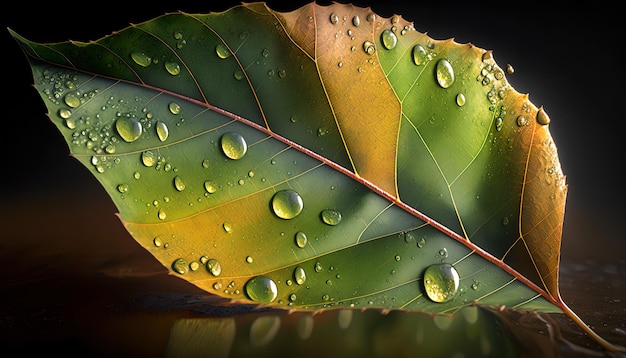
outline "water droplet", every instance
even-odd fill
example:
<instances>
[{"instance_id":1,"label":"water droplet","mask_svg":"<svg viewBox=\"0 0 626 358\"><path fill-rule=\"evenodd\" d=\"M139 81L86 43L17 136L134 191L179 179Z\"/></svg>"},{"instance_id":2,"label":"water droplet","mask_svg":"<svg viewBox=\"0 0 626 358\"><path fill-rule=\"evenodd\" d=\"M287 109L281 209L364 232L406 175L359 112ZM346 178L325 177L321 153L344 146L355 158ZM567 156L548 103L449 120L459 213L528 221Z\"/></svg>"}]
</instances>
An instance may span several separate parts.
<instances>
[{"instance_id":1,"label":"water droplet","mask_svg":"<svg viewBox=\"0 0 626 358\"><path fill-rule=\"evenodd\" d=\"M170 102L168 106L168 108L172 114L179 114L181 109L179 104L178 104L175 102Z\"/></svg>"},{"instance_id":2,"label":"water droplet","mask_svg":"<svg viewBox=\"0 0 626 358\"><path fill-rule=\"evenodd\" d=\"M436 78L439 85L443 88L447 88L451 86L454 82L455 78L454 71L449 61L445 59L442 59L438 61L436 69Z\"/></svg>"},{"instance_id":3,"label":"water droplet","mask_svg":"<svg viewBox=\"0 0 626 358\"><path fill-rule=\"evenodd\" d=\"M80 104L80 99L74 93L70 92L65 95L64 100L65 104L72 108L77 108Z\"/></svg>"},{"instance_id":4,"label":"water droplet","mask_svg":"<svg viewBox=\"0 0 626 358\"><path fill-rule=\"evenodd\" d=\"M167 126L164 122L160 121L158 121L155 126L156 128L156 133L161 142L166 141L169 135L169 131Z\"/></svg>"},{"instance_id":5,"label":"water droplet","mask_svg":"<svg viewBox=\"0 0 626 358\"><path fill-rule=\"evenodd\" d=\"M458 93L456 97L456 102L459 107L461 107L465 105L466 101L466 99L463 93Z\"/></svg>"},{"instance_id":6,"label":"water droplet","mask_svg":"<svg viewBox=\"0 0 626 358\"><path fill-rule=\"evenodd\" d=\"M188 271L188 267L187 263L184 259L180 258L174 261L172 265L172 269L179 274L183 275L187 273Z\"/></svg>"},{"instance_id":7,"label":"water droplet","mask_svg":"<svg viewBox=\"0 0 626 358\"><path fill-rule=\"evenodd\" d=\"M369 41L365 41L363 44L363 50L369 55L373 55L375 52L376 51L375 44Z\"/></svg>"},{"instance_id":8,"label":"water droplet","mask_svg":"<svg viewBox=\"0 0 626 358\"><path fill-rule=\"evenodd\" d=\"M129 188L130 187L126 184L119 184L117 187L118 192L123 193L124 193L128 192Z\"/></svg>"},{"instance_id":9,"label":"water droplet","mask_svg":"<svg viewBox=\"0 0 626 358\"><path fill-rule=\"evenodd\" d=\"M385 48L389 50L393 49L396 45L397 43L397 36L391 30L387 29L381 33L381 42Z\"/></svg>"},{"instance_id":10,"label":"water droplet","mask_svg":"<svg viewBox=\"0 0 626 358\"><path fill-rule=\"evenodd\" d=\"M244 79L245 77L244 72L240 70L236 70L233 74L233 77L237 80L239 81Z\"/></svg>"},{"instance_id":11,"label":"water droplet","mask_svg":"<svg viewBox=\"0 0 626 358\"><path fill-rule=\"evenodd\" d=\"M72 112L68 109L64 108L62 110L61 108L58 112L59 117L63 119L67 119L71 116Z\"/></svg>"},{"instance_id":12,"label":"water droplet","mask_svg":"<svg viewBox=\"0 0 626 358\"><path fill-rule=\"evenodd\" d=\"M337 24L339 21L339 17L334 13L333 12L330 16L330 22L333 24Z\"/></svg>"},{"instance_id":13,"label":"water droplet","mask_svg":"<svg viewBox=\"0 0 626 358\"><path fill-rule=\"evenodd\" d=\"M295 239L296 245L300 248L304 248L307 244L308 240L306 235L304 232L300 231L295 234Z\"/></svg>"},{"instance_id":14,"label":"water droplet","mask_svg":"<svg viewBox=\"0 0 626 358\"><path fill-rule=\"evenodd\" d=\"M540 107L537 113L536 119L538 123L542 125L546 125L550 123L550 119L546 112L544 111L543 107Z\"/></svg>"},{"instance_id":15,"label":"water droplet","mask_svg":"<svg viewBox=\"0 0 626 358\"><path fill-rule=\"evenodd\" d=\"M155 247L161 247L163 244L163 242L160 237L156 237L153 239L153 243Z\"/></svg>"},{"instance_id":16,"label":"water droplet","mask_svg":"<svg viewBox=\"0 0 626 358\"><path fill-rule=\"evenodd\" d=\"M373 23L375 20L376 22L376 15L373 13L369 13L366 18L368 22Z\"/></svg>"},{"instance_id":17,"label":"water droplet","mask_svg":"<svg viewBox=\"0 0 626 358\"><path fill-rule=\"evenodd\" d=\"M151 167L155 165L157 161L157 156L151 151L143 151L141 155L141 160L144 166L149 167Z\"/></svg>"},{"instance_id":18,"label":"water droplet","mask_svg":"<svg viewBox=\"0 0 626 358\"><path fill-rule=\"evenodd\" d=\"M152 62L152 58L146 54L142 52L131 52L131 57L135 63L143 67L145 67L149 66Z\"/></svg>"},{"instance_id":19,"label":"water droplet","mask_svg":"<svg viewBox=\"0 0 626 358\"><path fill-rule=\"evenodd\" d=\"M333 226L339 224L342 219L342 216L340 212L334 209L324 209L321 213L321 217L323 222L329 225Z\"/></svg>"},{"instance_id":20,"label":"water droplet","mask_svg":"<svg viewBox=\"0 0 626 358\"><path fill-rule=\"evenodd\" d=\"M509 220L510 221L508 217L505 216L502 220L502 224L505 226L509 224Z\"/></svg>"},{"instance_id":21,"label":"water droplet","mask_svg":"<svg viewBox=\"0 0 626 358\"><path fill-rule=\"evenodd\" d=\"M453 299L457 292L459 285L459 275L455 268L449 264L435 264L428 267L425 271L423 281L424 279L424 287L428 296L432 301L440 303L449 301L449 300Z\"/></svg>"},{"instance_id":22,"label":"water droplet","mask_svg":"<svg viewBox=\"0 0 626 358\"><path fill-rule=\"evenodd\" d=\"M227 47L222 43L218 43L215 48L215 51L218 57L222 59L225 59L231 56L231 54Z\"/></svg>"},{"instance_id":23,"label":"water droplet","mask_svg":"<svg viewBox=\"0 0 626 358\"><path fill-rule=\"evenodd\" d=\"M502 118L498 117L498 119L497 117L495 123L496 129L497 131L501 131L503 125L503 121Z\"/></svg>"},{"instance_id":24,"label":"water droplet","mask_svg":"<svg viewBox=\"0 0 626 358\"><path fill-rule=\"evenodd\" d=\"M272 199L272 208L274 212L279 218L286 219L291 219L295 217L302 211L303 207L303 202L301 197L296 191L289 189L285 190L282 190L275 193Z\"/></svg>"},{"instance_id":25,"label":"water droplet","mask_svg":"<svg viewBox=\"0 0 626 358\"><path fill-rule=\"evenodd\" d=\"M273 280L268 277L264 276L258 276L249 280L245 285L245 290L248 297L252 300L256 302L264 303L268 303L273 302L276 298L278 294L278 289L276 284Z\"/></svg>"},{"instance_id":26,"label":"water droplet","mask_svg":"<svg viewBox=\"0 0 626 358\"><path fill-rule=\"evenodd\" d=\"M157 215L157 217L161 220L165 220L167 216L166 212L162 209L159 209Z\"/></svg>"},{"instance_id":27,"label":"water droplet","mask_svg":"<svg viewBox=\"0 0 626 358\"><path fill-rule=\"evenodd\" d=\"M186 185L180 176L176 176L173 181L174 187L177 189L175 190L181 191L185 190L186 186Z\"/></svg>"},{"instance_id":28,"label":"water droplet","mask_svg":"<svg viewBox=\"0 0 626 358\"><path fill-rule=\"evenodd\" d=\"M356 27L358 27L360 25L360 21L361 21L359 16L357 15L355 15L352 19L352 24Z\"/></svg>"},{"instance_id":29,"label":"water droplet","mask_svg":"<svg viewBox=\"0 0 626 358\"><path fill-rule=\"evenodd\" d=\"M300 285L304 284L306 281L306 273L304 269L301 267L299 266L295 268L294 273L294 278L297 284Z\"/></svg>"},{"instance_id":30,"label":"water droplet","mask_svg":"<svg viewBox=\"0 0 626 358\"><path fill-rule=\"evenodd\" d=\"M428 55L426 50L422 45L418 44L417 44L413 47L412 52L412 58L415 65L423 65L428 59Z\"/></svg>"},{"instance_id":31,"label":"water droplet","mask_svg":"<svg viewBox=\"0 0 626 358\"><path fill-rule=\"evenodd\" d=\"M251 256L247 256L246 259L245 259L247 263L252 263L254 261L252 257Z\"/></svg>"},{"instance_id":32,"label":"water droplet","mask_svg":"<svg viewBox=\"0 0 626 358\"><path fill-rule=\"evenodd\" d=\"M211 194L216 192L218 188L217 184L212 180L208 180L204 182L204 186L206 191Z\"/></svg>"},{"instance_id":33,"label":"water droplet","mask_svg":"<svg viewBox=\"0 0 626 358\"><path fill-rule=\"evenodd\" d=\"M180 74L180 66L178 63L174 62L166 62L164 65L164 66L168 73L174 76Z\"/></svg>"},{"instance_id":34,"label":"water droplet","mask_svg":"<svg viewBox=\"0 0 626 358\"><path fill-rule=\"evenodd\" d=\"M528 125L528 121L526 117L522 115L521 115L517 117L516 122L519 127L522 127Z\"/></svg>"},{"instance_id":35,"label":"water droplet","mask_svg":"<svg viewBox=\"0 0 626 358\"><path fill-rule=\"evenodd\" d=\"M123 117L119 117L116 122L116 129L119 135L127 142L133 142L138 139L141 135L143 129L141 123L133 118Z\"/></svg>"},{"instance_id":36,"label":"water droplet","mask_svg":"<svg viewBox=\"0 0 626 358\"><path fill-rule=\"evenodd\" d=\"M245 154L247 150L247 144L243 136L237 133L232 132L228 132L221 136L221 146L224 153L228 158L235 160L242 158Z\"/></svg>"},{"instance_id":37,"label":"water droplet","mask_svg":"<svg viewBox=\"0 0 626 358\"><path fill-rule=\"evenodd\" d=\"M506 68L506 72L509 74L513 74L514 72L514 68L511 64L507 64Z\"/></svg>"},{"instance_id":38,"label":"water droplet","mask_svg":"<svg viewBox=\"0 0 626 358\"><path fill-rule=\"evenodd\" d=\"M222 225L223 228L226 233L230 233L232 230L232 224L228 222L224 222Z\"/></svg>"},{"instance_id":39,"label":"water droplet","mask_svg":"<svg viewBox=\"0 0 626 358\"><path fill-rule=\"evenodd\" d=\"M216 277L220 275L222 270L221 265L216 259L209 259L206 264L206 267L208 271L211 275L216 276Z\"/></svg>"},{"instance_id":40,"label":"water droplet","mask_svg":"<svg viewBox=\"0 0 626 358\"><path fill-rule=\"evenodd\" d=\"M424 238L420 238L417 242L417 244L418 248L422 248L424 247L426 242Z\"/></svg>"},{"instance_id":41,"label":"water droplet","mask_svg":"<svg viewBox=\"0 0 626 358\"><path fill-rule=\"evenodd\" d=\"M269 57L270 53L269 49L268 48L264 48L261 53L264 58L265 58Z\"/></svg>"},{"instance_id":42,"label":"water droplet","mask_svg":"<svg viewBox=\"0 0 626 358\"><path fill-rule=\"evenodd\" d=\"M318 273L322 271L323 271L323 267L321 263L318 261L317 261L314 266L314 270Z\"/></svg>"}]
</instances>

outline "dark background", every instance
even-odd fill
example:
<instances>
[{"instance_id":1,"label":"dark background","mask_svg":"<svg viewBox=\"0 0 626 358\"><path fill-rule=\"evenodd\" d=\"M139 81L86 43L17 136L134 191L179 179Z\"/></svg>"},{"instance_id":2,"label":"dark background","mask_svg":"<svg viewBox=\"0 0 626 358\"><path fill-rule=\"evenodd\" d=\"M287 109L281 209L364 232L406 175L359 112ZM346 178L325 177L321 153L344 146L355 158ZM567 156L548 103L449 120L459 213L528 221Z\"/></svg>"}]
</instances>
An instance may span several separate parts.
<instances>
[{"instance_id":1,"label":"dark background","mask_svg":"<svg viewBox=\"0 0 626 358\"><path fill-rule=\"evenodd\" d=\"M461 5L447 2L353 1L355 5L368 7L385 18L398 13L435 39L451 38L493 51L496 62L502 67L512 64L516 72L507 79L518 92L529 93L530 101L546 110L552 120L550 127L569 186L562 245L561 288L564 301L588 323L608 338L626 345L626 271L624 222L626 218L624 179L625 91L624 61L618 55L624 48L624 4L606 5L599 2L585 2L584 6L532 7L523 3L503 8L493 2ZM46 109L32 85L33 81L28 61L6 29L2 35L3 104L0 149L0 161L2 190L0 206L0 330L6 339L27 340L29 335L61 333L75 315L98 315L93 306L122 302L140 291L198 292L180 280L166 276L162 267L140 248L124 230L115 215L116 210L105 192L87 170L70 156L64 141L46 115ZM84 41L94 40L135 23L147 21L166 12L204 13L225 10L240 3L236 1L170 1L164 4L153 2L136 3L111 1L96 3L68 1L60 2L14 2L2 7L2 24L31 40L39 42ZM302 1L285 2L267 1L271 9L283 11L293 10L306 3ZM68 302L79 309L67 310Z\"/></svg>"}]
</instances>

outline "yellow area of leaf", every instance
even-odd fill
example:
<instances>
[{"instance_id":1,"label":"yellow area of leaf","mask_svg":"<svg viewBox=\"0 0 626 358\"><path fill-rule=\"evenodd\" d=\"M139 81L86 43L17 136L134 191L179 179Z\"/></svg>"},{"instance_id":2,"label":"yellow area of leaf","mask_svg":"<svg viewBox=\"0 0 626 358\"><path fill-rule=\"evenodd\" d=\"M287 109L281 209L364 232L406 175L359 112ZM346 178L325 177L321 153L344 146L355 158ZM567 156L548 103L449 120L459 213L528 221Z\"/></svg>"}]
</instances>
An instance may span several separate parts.
<instances>
[{"instance_id":1,"label":"yellow area of leaf","mask_svg":"<svg viewBox=\"0 0 626 358\"><path fill-rule=\"evenodd\" d=\"M378 62L377 55L365 53L364 44L367 40L375 45L374 35L380 32L368 18L372 13L370 9L341 4L329 6L310 4L295 11L287 13L275 13L293 40L316 61L319 74L333 111L334 116L352 163L354 172L390 194L397 196L396 179L396 147L401 115L401 105Z\"/></svg>"}]
</instances>

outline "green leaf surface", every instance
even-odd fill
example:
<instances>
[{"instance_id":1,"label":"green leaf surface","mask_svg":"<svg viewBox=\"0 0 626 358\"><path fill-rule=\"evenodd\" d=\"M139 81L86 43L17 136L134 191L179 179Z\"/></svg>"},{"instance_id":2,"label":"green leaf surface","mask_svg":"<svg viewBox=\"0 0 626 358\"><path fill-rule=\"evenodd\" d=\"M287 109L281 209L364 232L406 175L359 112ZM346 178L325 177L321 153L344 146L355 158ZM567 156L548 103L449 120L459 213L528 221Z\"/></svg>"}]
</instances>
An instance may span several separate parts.
<instances>
[{"instance_id":1,"label":"green leaf surface","mask_svg":"<svg viewBox=\"0 0 626 358\"><path fill-rule=\"evenodd\" d=\"M397 15L385 19L364 8L340 4L325 6L310 4L288 13L275 12L262 3L252 3L209 14L170 13L121 30L92 42L35 43L11 31L30 61L36 87L73 156L92 172L115 202L122 223L138 242L174 274L206 291L242 303L252 303L293 310L317 310L331 308L367 308L416 310L437 313L453 313L466 306L480 305L565 313L577 319L558 296L558 268L561 233L567 188L549 128L549 116L508 84L505 71L495 63L490 51L449 40L434 40Z\"/></svg>"}]
</instances>

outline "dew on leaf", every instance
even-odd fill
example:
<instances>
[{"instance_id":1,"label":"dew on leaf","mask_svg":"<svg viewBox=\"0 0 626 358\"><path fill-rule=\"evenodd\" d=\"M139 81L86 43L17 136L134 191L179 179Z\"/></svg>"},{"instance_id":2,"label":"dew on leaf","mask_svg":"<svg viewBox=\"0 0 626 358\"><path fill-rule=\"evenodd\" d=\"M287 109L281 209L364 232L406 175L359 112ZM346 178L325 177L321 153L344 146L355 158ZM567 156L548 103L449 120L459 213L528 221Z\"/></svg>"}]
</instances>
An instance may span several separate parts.
<instances>
[{"instance_id":1,"label":"dew on leaf","mask_svg":"<svg viewBox=\"0 0 626 358\"><path fill-rule=\"evenodd\" d=\"M218 57L222 59L225 59L231 56L231 54L227 47L222 43L218 43L215 48L215 51Z\"/></svg>"},{"instance_id":2,"label":"dew on leaf","mask_svg":"<svg viewBox=\"0 0 626 358\"><path fill-rule=\"evenodd\" d=\"M115 125L118 133L126 142L133 142L141 136L143 128L140 122L133 118L123 117L119 117L116 121Z\"/></svg>"},{"instance_id":3,"label":"dew on leaf","mask_svg":"<svg viewBox=\"0 0 626 358\"><path fill-rule=\"evenodd\" d=\"M157 215L157 217L161 220L165 220L167 216L165 211L163 209L159 209Z\"/></svg>"},{"instance_id":4,"label":"dew on leaf","mask_svg":"<svg viewBox=\"0 0 626 358\"><path fill-rule=\"evenodd\" d=\"M246 282L245 286L245 290L248 297L253 301L261 303L269 303L273 302L276 298L278 294L278 289L276 284L271 278L264 276L256 276Z\"/></svg>"},{"instance_id":5,"label":"dew on leaf","mask_svg":"<svg viewBox=\"0 0 626 358\"><path fill-rule=\"evenodd\" d=\"M537 122L542 125L546 125L550 123L550 119L549 117L543 108L544 107L540 107L537 113L536 118Z\"/></svg>"},{"instance_id":6,"label":"dew on leaf","mask_svg":"<svg viewBox=\"0 0 626 358\"><path fill-rule=\"evenodd\" d=\"M280 218L285 219L291 219L297 216L302 211L303 207L303 202L302 198L296 191L289 189L285 190L282 190L275 193L272 199L271 203L273 212Z\"/></svg>"},{"instance_id":7,"label":"dew on leaf","mask_svg":"<svg viewBox=\"0 0 626 358\"><path fill-rule=\"evenodd\" d=\"M455 76L453 68L449 61L445 59L442 59L437 62L436 71L436 75L437 83L443 88L449 88L453 84L455 80Z\"/></svg>"},{"instance_id":8,"label":"dew on leaf","mask_svg":"<svg viewBox=\"0 0 626 358\"><path fill-rule=\"evenodd\" d=\"M167 71L167 72L173 76L180 74L180 66L178 63L174 62L166 62L164 65L164 66Z\"/></svg>"},{"instance_id":9,"label":"dew on leaf","mask_svg":"<svg viewBox=\"0 0 626 358\"><path fill-rule=\"evenodd\" d=\"M169 135L169 130L167 126L164 122L160 121L158 121L155 126L157 135L160 141L166 141Z\"/></svg>"},{"instance_id":10,"label":"dew on leaf","mask_svg":"<svg viewBox=\"0 0 626 358\"><path fill-rule=\"evenodd\" d=\"M369 55L373 55L375 52L376 51L375 44L369 41L365 41L363 44L363 50Z\"/></svg>"},{"instance_id":11,"label":"dew on leaf","mask_svg":"<svg viewBox=\"0 0 626 358\"><path fill-rule=\"evenodd\" d=\"M223 228L226 233L230 233L232 230L232 224L228 222L224 222L222 225Z\"/></svg>"},{"instance_id":12,"label":"dew on leaf","mask_svg":"<svg viewBox=\"0 0 626 358\"><path fill-rule=\"evenodd\" d=\"M339 16L334 13L332 13L329 18L331 23L333 24L337 24L339 21Z\"/></svg>"},{"instance_id":13,"label":"dew on leaf","mask_svg":"<svg viewBox=\"0 0 626 358\"><path fill-rule=\"evenodd\" d=\"M58 111L58 113L59 117L63 119L67 119L71 116L72 112L69 109L63 108Z\"/></svg>"},{"instance_id":14,"label":"dew on leaf","mask_svg":"<svg viewBox=\"0 0 626 358\"><path fill-rule=\"evenodd\" d=\"M216 192L218 188L217 184L212 180L208 180L204 182L204 186L206 191L211 194Z\"/></svg>"},{"instance_id":15,"label":"dew on leaf","mask_svg":"<svg viewBox=\"0 0 626 358\"><path fill-rule=\"evenodd\" d=\"M355 15L352 19L352 24L356 27L358 27L359 26L361 21L359 16L357 15Z\"/></svg>"},{"instance_id":16,"label":"dew on leaf","mask_svg":"<svg viewBox=\"0 0 626 358\"><path fill-rule=\"evenodd\" d=\"M175 102L171 102L168 104L168 108L171 113L176 115L180 113L181 107L180 109L180 105Z\"/></svg>"},{"instance_id":17,"label":"dew on leaf","mask_svg":"<svg viewBox=\"0 0 626 358\"><path fill-rule=\"evenodd\" d=\"M300 285L304 284L306 281L306 273L304 269L301 267L299 266L295 268L294 273L294 278L297 284Z\"/></svg>"},{"instance_id":18,"label":"dew on leaf","mask_svg":"<svg viewBox=\"0 0 626 358\"><path fill-rule=\"evenodd\" d=\"M157 161L157 156L151 151L143 151L141 155L141 160L144 166L149 167L151 167L155 165Z\"/></svg>"},{"instance_id":19,"label":"dew on leaf","mask_svg":"<svg viewBox=\"0 0 626 358\"><path fill-rule=\"evenodd\" d=\"M322 221L328 225L335 226L333 225L338 225L342 219L342 215L341 214L338 210L332 209L324 209L321 213L321 217Z\"/></svg>"},{"instance_id":20,"label":"dew on leaf","mask_svg":"<svg viewBox=\"0 0 626 358\"><path fill-rule=\"evenodd\" d=\"M177 258L172 264L172 269L179 274L183 275L187 273L188 273L188 267L187 263L184 259L180 258Z\"/></svg>"},{"instance_id":21,"label":"dew on leaf","mask_svg":"<svg viewBox=\"0 0 626 358\"><path fill-rule=\"evenodd\" d=\"M304 232L300 231L298 231L295 235L295 241L296 245L300 248L304 248L307 244L308 240L306 235Z\"/></svg>"},{"instance_id":22,"label":"dew on leaf","mask_svg":"<svg viewBox=\"0 0 626 358\"><path fill-rule=\"evenodd\" d=\"M430 266L425 270L423 279L425 292L430 299L435 302L441 303L449 301L454 298L458 290L459 284L459 275L455 268L449 264L435 264Z\"/></svg>"},{"instance_id":23,"label":"dew on leaf","mask_svg":"<svg viewBox=\"0 0 626 358\"><path fill-rule=\"evenodd\" d=\"M208 271L211 275L216 276L216 277L220 275L222 270L221 264L215 259L209 259L206 263L206 267Z\"/></svg>"},{"instance_id":24,"label":"dew on leaf","mask_svg":"<svg viewBox=\"0 0 626 358\"><path fill-rule=\"evenodd\" d=\"M123 193L124 193L128 192L129 188L130 187L126 184L119 184L117 187L118 192Z\"/></svg>"},{"instance_id":25,"label":"dew on leaf","mask_svg":"<svg viewBox=\"0 0 626 358\"><path fill-rule=\"evenodd\" d=\"M417 44L413 47L412 52L412 59L415 65L422 65L427 61L428 57L426 49L421 45Z\"/></svg>"},{"instance_id":26,"label":"dew on leaf","mask_svg":"<svg viewBox=\"0 0 626 358\"><path fill-rule=\"evenodd\" d=\"M131 55L132 60L137 64L143 67L148 67L152 62L152 58L146 54L142 52L132 52Z\"/></svg>"},{"instance_id":27,"label":"dew on leaf","mask_svg":"<svg viewBox=\"0 0 626 358\"><path fill-rule=\"evenodd\" d=\"M458 93L456 97L456 102L459 107L461 107L465 105L466 101L465 95L462 93Z\"/></svg>"},{"instance_id":28,"label":"dew on leaf","mask_svg":"<svg viewBox=\"0 0 626 358\"><path fill-rule=\"evenodd\" d=\"M393 49L396 46L397 42L397 36L391 30L387 29L385 29L381 34L381 42L386 49L389 50Z\"/></svg>"},{"instance_id":29,"label":"dew on leaf","mask_svg":"<svg viewBox=\"0 0 626 358\"><path fill-rule=\"evenodd\" d=\"M229 132L222 135L221 140L221 147L224 154L229 158L234 160L241 159L245 154L247 150L247 144L243 136L237 133Z\"/></svg>"},{"instance_id":30,"label":"dew on leaf","mask_svg":"<svg viewBox=\"0 0 626 358\"><path fill-rule=\"evenodd\" d=\"M522 127L528 125L528 121L526 117L523 115L521 115L517 117L516 122L519 127Z\"/></svg>"},{"instance_id":31,"label":"dew on leaf","mask_svg":"<svg viewBox=\"0 0 626 358\"><path fill-rule=\"evenodd\" d=\"M185 182L184 182L180 176L175 176L173 182L174 186L177 191L181 191L185 190L186 186Z\"/></svg>"},{"instance_id":32,"label":"dew on leaf","mask_svg":"<svg viewBox=\"0 0 626 358\"><path fill-rule=\"evenodd\" d=\"M65 95L64 100L65 104L72 108L77 108L80 104L80 99L74 93L70 92Z\"/></svg>"}]
</instances>

